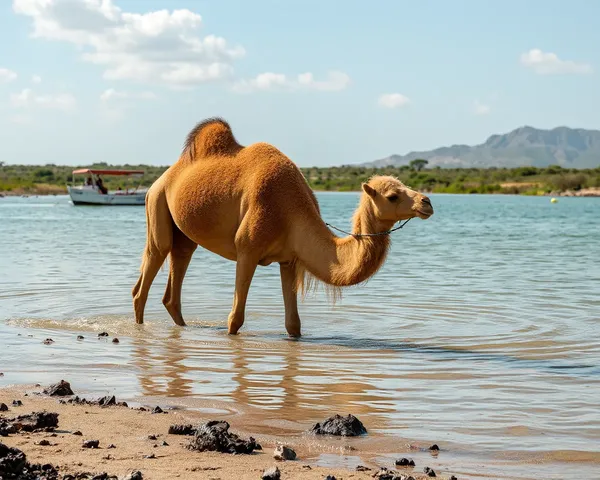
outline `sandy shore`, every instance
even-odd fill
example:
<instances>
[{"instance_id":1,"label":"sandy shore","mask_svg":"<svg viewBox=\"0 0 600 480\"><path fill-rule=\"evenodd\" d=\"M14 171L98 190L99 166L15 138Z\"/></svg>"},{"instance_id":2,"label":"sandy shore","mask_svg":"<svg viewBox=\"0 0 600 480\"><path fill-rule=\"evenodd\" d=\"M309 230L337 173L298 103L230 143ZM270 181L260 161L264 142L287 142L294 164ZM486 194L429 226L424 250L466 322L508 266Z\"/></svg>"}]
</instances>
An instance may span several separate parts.
<instances>
[{"instance_id":1,"label":"sandy shore","mask_svg":"<svg viewBox=\"0 0 600 480\"><path fill-rule=\"evenodd\" d=\"M168 434L169 426L173 424L199 423L187 417L184 411L170 410L165 414L157 414L128 407L118 406L103 407L91 405L74 405L61 403L58 397L50 397L41 393L43 388L8 387L0 389L0 403L8 404L9 410L0 413L1 417L8 419L21 415L43 411L59 413L58 426L54 432L18 433L0 438L0 442L23 451L30 463L50 463L58 468L61 475L88 472L96 474L104 472L122 478L136 469L141 471L144 479L196 478L201 479L260 479L264 470L277 465L283 479L325 479L329 474L338 479L371 479L379 469L371 465L371 470L365 471L319 467L303 459L303 451L297 451L298 457L295 461L276 461L273 457L275 443L257 438L263 449L249 455L233 455L224 453L191 451L187 447L192 437ZM391 460L388 468L400 474L410 475L417 480L429 477L422 473L424 465L418 465L413 469L396 468ZM86 440L99 440L99 449L86 449L81 446ZM231 424L231 431L245 438L249 436ZM23 406L13 406L13 400L20 400ZM449 478L438 473L436 478ZM81 436L72 433L81 431ZM108 448L112 443L116 448Z\"/></svg>"}]
</instances>

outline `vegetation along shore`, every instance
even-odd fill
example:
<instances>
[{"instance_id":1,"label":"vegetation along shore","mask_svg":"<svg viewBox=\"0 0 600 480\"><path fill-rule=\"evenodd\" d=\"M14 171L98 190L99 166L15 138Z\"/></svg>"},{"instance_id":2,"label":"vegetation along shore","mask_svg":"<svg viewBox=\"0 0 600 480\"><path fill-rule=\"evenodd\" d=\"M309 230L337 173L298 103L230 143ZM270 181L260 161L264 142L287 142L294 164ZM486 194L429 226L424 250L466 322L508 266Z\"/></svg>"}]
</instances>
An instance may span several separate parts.
<instances>
[{"instance_id":1,"label":"vegetation along shore","mask_svg":"<svg viewBox=\"0 0 600 480\"><path fill-rule=\"evenodd\" d=\"M427 161L413 160L409 166L379 168L355 166L301 168L302 173L315 191L358 191L362 182L376 174L393 175L412 188L429 193L485 194L510 194L570 196L600 196L600 166L593 169L567 169L559 166L504 168L427 168ZM15 195L32 194L36 195L57 194L66 194L66 184L72 180L72 166L44 165L13 165L0 163L0 191L4 195ZM140 169L146 172L143 179L104 178L106 188L132 188L141 182L141 186L149 186L166 170L167 166L135 165L109 165L105 162L77 167Z\"/></svg>"}]
</instances>

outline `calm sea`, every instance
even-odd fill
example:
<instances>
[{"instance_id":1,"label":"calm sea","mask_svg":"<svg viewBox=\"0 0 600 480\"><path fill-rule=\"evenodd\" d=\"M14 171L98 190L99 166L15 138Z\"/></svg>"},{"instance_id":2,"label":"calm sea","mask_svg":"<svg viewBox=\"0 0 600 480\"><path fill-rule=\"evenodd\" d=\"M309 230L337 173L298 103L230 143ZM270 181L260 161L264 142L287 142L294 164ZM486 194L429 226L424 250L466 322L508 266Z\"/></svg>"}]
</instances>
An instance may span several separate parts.
<instances>
[{"instance_id":1,"label":"calm sea","mask_svg":"<svg viewBox=\"0 0 600 480\"><path fill-rule=\"evenodd\" d=\"M250 293L246 322L239 337L226 336L226 321L232 299L235 264L199 249L193 258L183 288L183 312L190 328L175 328L161 303L168 270L160 272L150 293L144 326L134 325L130 291L136 281L145 238L145 209L138 207L73 207L66 197L0 198L0 372L0 385L69 380L78 392L97 394L116 393L119 399L167 403L239 420L248 430L311 445L303 430L332 414L355 413L369 429L368 439L352 440L359 448L350 455L340 455L331 444L329 454L315 454L315 461L325 463L366 461L361 452L381 452L367 460L386 463L410 443L421 447L437 442L443 450L428 462L442 473L446 467L466 478L600 478L600 198L561 198L557 204L538 197L432 195L436 214L428 221L414 220L393 236L393 248L383 269L365 285L346 290L342 301L332 308L323 292L306 300L300 307L304 336L299 342L286 339L277 265L258 269ZM356 193L318 194L325 220L347 229L358 198ZM100 330L110 332L109 340L97 340ZM48 336L56 341L49 346L41 343ZM114 335L120 338L119 345L109 342Z\"/></svg>"}]
</instances>

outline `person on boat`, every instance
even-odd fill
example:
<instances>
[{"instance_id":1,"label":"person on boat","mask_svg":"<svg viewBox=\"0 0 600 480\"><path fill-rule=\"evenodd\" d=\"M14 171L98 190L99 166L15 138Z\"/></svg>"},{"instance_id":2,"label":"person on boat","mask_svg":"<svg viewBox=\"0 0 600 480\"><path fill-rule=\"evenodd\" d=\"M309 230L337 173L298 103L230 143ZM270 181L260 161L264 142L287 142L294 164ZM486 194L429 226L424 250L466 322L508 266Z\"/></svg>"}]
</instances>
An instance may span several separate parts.
<instances>
[{"instance_id":1,"label":"person on boat","mask_svg":"<svg viewBox=\"0 0 600 480\"><path fill-rule=\"evenodd\" d=\"M88 176L86 180L86 181L85 185L88 186L93 186L92 176Z\"/></svg>"},{"instance_id":2,"label":"person on boat","mask_svg":"<svg viewBox=\"0 0 600 480\"><path fill-rule=\"evenodd\" d=\"M105 186L104 188L103 182L100 176L98 176L96 183L96 185L101 193L103 194L107 194L108 192L108 191Z\"/></svg>"}]
</instances>

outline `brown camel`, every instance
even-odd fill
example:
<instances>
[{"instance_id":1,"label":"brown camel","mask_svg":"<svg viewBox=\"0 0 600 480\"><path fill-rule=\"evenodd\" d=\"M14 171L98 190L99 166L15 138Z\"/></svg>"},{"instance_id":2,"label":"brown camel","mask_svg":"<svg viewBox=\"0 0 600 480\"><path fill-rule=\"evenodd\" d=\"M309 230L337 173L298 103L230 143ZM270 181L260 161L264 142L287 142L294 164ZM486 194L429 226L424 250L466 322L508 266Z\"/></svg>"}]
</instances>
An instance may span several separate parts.
<instances>
[{"instance_id":1,"label":"brown camel","mask_svg":"<svg viewBox=\"0 0 600 480\"><path fill-rule=\"evenodd\" d=\"M353 234L341 239L332 233L322 219L316 198L299 169L279 150L267 143L257 143L244 147L236 141L228 123L219 118L202 121L189 133L181 157L149 188L146 199L147 238L141 266L141 274L132 292L136 323L143 323L144 308L152 281L170 253L170 269L163 303L176 324L185 326L181 311L181 287L189 262L198 245L229 260L236 261L236 278L232 310L228 318L228 332L235 335L243 324L248 291L257 266L279 262L285 312L285 326L289 336L301 336L301 325L297 307L297 293L306 289L308 280L317 280L334 289L361 283L376 273L384 261L390 244L389 235L359 236L389 231L396 222L415 217L427 220L434 212L428 197L410 189L392 176L375 176L362 185L363 193L353 219Z\"/></svg>"}]
</instances>

